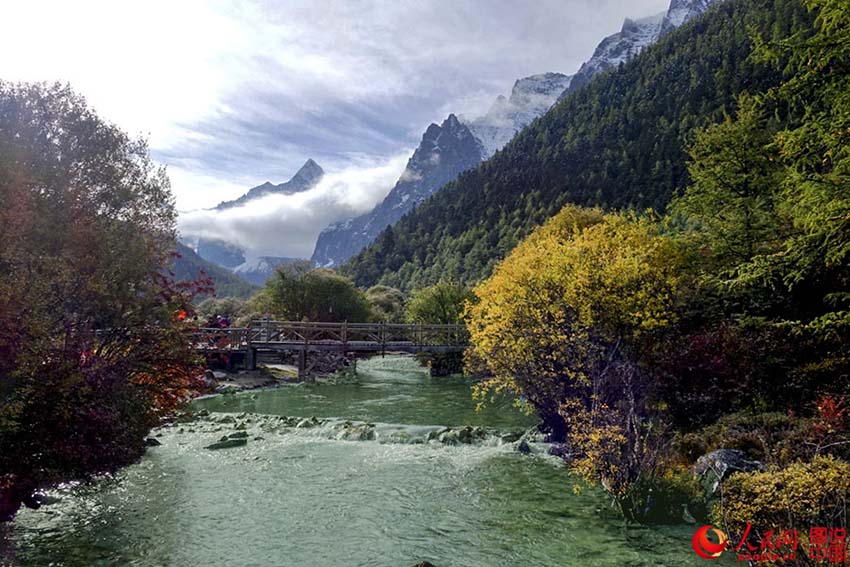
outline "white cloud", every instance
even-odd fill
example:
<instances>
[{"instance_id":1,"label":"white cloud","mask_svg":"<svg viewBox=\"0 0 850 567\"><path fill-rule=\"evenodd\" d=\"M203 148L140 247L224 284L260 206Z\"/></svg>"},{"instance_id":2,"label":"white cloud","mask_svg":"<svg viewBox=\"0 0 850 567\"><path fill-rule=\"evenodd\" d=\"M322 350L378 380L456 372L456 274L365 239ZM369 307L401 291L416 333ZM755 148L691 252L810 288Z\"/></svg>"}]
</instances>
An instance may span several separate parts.
<instances>
[{"instance_id":1,"label":"white cloud","mask_svg":"<svg viewBox=\"0 0 850 567\"><path fill-rule=\"evenodd\" d=\"M410 153L409 149L381 164L357 165L341 171L327 173L315 188L292 195L273 195L250 202L244 206L220 211L210 210L195 211L182 214L179 221L181 235L224 239L248 249L251 256L311 257L318 233L330 223L364 213L384 198L404 170Z\"/></svg>"},{"instance_id":2,"label":"white cloud","mask_svg":"<svg viewBox=\"0 0 850 567\"><path fill-rule=\"evenodd\" d=\"M574 73L603 37L618 30L624 17L642 17L665 9L669 0L456 0L449 2L270 0L77 0L4 0L0 41L0 80L70 82L100 114L131 133L148 136L153 157L168 166L179 210L213 206L267 180L278 183L288 178L309 156L329 170L372 171L375 163L392 162L401 149L415 145L429 122L441 122L449 112L474 116L486 110L497 94L507 94L516 78L547 71ZM279 238L287 249L308 250L314 242L288 243L292 239L316 233L322 226L302 230L302 218L317 223L346 209L362 210L374 203L372 191L350 193L363 196L363 203L328 206L332 214L289 214L296 226ZM268 244L273 238L250 237ZM267 223L267 228L284 227L279 223ZM230 218L228 228L239 224Z\"/></svg>"}]
</instances>

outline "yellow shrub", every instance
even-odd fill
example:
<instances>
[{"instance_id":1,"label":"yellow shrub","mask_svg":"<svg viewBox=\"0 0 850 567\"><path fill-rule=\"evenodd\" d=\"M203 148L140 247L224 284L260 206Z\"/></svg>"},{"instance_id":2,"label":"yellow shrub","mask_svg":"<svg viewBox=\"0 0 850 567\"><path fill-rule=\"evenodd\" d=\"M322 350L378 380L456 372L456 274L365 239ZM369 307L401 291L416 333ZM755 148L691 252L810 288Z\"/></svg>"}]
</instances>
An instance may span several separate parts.
<instances>
[{"instance_id":1,"label":"yellow shrub","mask_svg":"<svg viewBox=\"0 0 850 567\"><path fill-rule=\"evenodd\" d=\"M797 529L803 549L807 549L809 529L813 527L845 527L847 501L850 496L850 463L828 456L817 456L810 462L793 464L784 468L746 474L740 473L733 475L724 483L722 505L717 502L711 514L716 525L727 525L734 535L743 533L748 523L761 532L773 530L777 533L783 530Z\"/></svg>"}]
</instances>

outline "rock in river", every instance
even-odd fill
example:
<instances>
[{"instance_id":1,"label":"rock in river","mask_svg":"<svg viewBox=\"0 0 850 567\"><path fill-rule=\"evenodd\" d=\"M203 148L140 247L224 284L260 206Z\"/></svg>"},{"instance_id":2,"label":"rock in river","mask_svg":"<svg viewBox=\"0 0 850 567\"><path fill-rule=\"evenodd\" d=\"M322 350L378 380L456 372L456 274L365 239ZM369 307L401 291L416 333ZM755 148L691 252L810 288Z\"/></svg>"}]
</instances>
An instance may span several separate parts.
<instances>
[{"instance_id":1,"label":"rock in river","mask_svg":"<svg viewBox=\"0 0 850 567\"><path fill-rule=\"evenodd\" d=\"M246 438L239 438L233 439L227 438L207 446L204 448L211 450L215 450L243 446L247 445L248 441Z\"/></svg>"}]
</instances>

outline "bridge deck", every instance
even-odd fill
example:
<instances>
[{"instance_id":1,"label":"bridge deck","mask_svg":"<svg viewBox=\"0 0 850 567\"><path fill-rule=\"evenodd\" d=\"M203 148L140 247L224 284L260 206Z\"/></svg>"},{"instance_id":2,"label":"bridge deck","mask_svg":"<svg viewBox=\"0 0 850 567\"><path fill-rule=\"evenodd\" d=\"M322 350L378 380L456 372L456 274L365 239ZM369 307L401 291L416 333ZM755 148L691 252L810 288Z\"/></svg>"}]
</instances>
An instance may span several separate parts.
<instances>
[{"instance_id":1,"label":"bridge deck","mask_svg":"<svg viewBox=\"0 0 850 567\"><path fill-rule=\"evenodd\" d=\"M307 352L328 351L362 353L404 352L415 353L428 352L437 353L460 352L468 347L468 334L465 325L386 324L382 323L366 324L298 322L259 320L244 328L208 328L199 330L193 340L196 350L206 353L245 353L247 365L253 368L258 352L301 352L303 359Z\"/></svg>"}]
</instances>

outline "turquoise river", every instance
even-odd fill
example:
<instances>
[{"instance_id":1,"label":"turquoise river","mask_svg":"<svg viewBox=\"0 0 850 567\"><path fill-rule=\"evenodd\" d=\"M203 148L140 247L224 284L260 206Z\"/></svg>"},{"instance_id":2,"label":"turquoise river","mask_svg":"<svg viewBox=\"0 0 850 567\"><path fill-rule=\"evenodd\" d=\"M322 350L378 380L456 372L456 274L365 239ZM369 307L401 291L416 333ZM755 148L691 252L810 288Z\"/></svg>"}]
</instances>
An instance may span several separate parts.
<instances>
[{"instance_id":1,"label":"turquoise river","mask_svg":"<svg viewBox=\"0 0 850 567\"><path fill-rule=\"evenodd\" d=\"M471 382L463 378L433 379L409 357L388 357L359 362L357 376L325 383L296 385L196 400L193 407L202 417L154 432L162 446L151 447L141 461L115 476L84 485L60 487L49 494L57 501L36 511L24 509L11 524L0 526L0 564L7 566L226 566L409 567L426 560L439 567L550 566L684 566L705 564L691 550L692 525L624 528L599 490L573 491L576 482L558 460L545 454L545 444L531 442L532 455L516 451L516 438L536 423L506 399L477 413L470 392ZM247 439L247 444L215 451L204 448L226 436Z\"/></svg>"}]
</instances>

